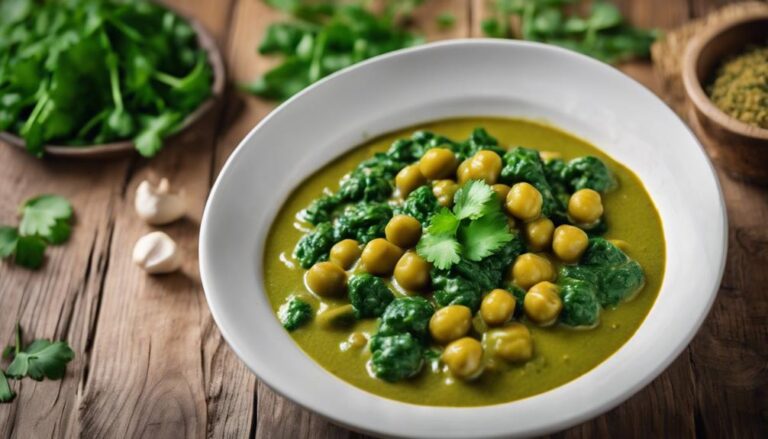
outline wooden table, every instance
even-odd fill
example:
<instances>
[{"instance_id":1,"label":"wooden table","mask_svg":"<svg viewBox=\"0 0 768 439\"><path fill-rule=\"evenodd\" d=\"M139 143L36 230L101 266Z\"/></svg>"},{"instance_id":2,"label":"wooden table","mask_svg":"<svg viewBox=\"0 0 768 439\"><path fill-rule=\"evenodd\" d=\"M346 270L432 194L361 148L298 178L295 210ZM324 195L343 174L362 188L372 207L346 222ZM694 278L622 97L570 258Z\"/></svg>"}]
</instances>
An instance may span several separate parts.
<instances>
[{"instance_id":1,"label":"wooden table","mask_svg":"<svg viewBox=\"0 0 768 439\"><path fill-rule=\"evenodd\" d=\"M208 311L200 282L196 256L199 222L207 193L219 169L238 142L272 108L272 104L230 90L220 111L208 118L195 133L167 148L151 161L133 157L105 162L39 160L9 147L0 147L0 224L16 224L15 206L25 198L42 193L58 193L73 201L77 220L71 240L65 246L49 248L45 267L35 272L0 263L0 344L10 343L17 319L30 336L68 340L77 354L64 380L38 383L28 380L13 384L19 395L13 403L0 405L0 437L39 438L62 437L215 437L312 438L357 436L281 398L259 383L223 341ZM728 205L730 246L725 277L715 306L696 338L671 367L647 387L613 411L556 436L768 437L768 299L768 190L740 183L719 172ZM161 229L174 236L187 256L181 273L162 277L148 277L131 262L130 253L136 239L151 229L136 218L132 205L135 186L150 175L168 176L174 185L185 187L193 205L189 219ZM272 63L254 50L266 25L280 16L259 0L177 0L170 3L200 20L212 31L225 55L232 82L249 80ZM416 19L430 39L480 36L479 24L487 8L484 0L428 0ZM671 28L718 6L722 0L620 0L620 8L636 25ZM653 90L660 90L648 62L624 64L621 68ZM447 31L439 31L434 18L445 10L457 16L456 26Z\"/></svg>"}]
</instances>

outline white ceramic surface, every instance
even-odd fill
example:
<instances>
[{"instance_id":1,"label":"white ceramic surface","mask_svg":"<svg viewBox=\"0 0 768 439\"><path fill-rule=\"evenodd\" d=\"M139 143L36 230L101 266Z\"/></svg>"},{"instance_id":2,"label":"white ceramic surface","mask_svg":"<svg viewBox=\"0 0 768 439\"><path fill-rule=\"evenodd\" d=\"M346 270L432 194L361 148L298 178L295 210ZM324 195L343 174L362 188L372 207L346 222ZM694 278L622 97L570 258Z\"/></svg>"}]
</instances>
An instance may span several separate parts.
<instances>
[{"instance_id":1,"label":"white ceramic surface","mask_svg":"<svg viewBox=\"0 0 768 439\"><path fill-rule=\"evenodd\" d=\"M678 117L653 94L614 68L567 50L533 43L495 40L456 40L400 51L370 60L334 75L309 88L279 107L250 132L230 157L214 185L205 210L200 237L200 269L208 303L221 332L237 354L261 380L286 397L349 428L383 435L446 438L473 436L492 437L534 435L562 429L611 409L645 386L671 363L690 341L704 319L716 295L724 266L727 243L727 222L721 191L712 167L696 139ZM511 116L546 121L591 142L636 172L646 185L661 214L667 245L666 275L658 299L640 329L618 352L584 376L551 391L512 403L472 408L455 408L416 406L385 399L358 389L325 371L297 347L272 313L262 282L262 255L265 238L281 203L304 177L370 137L410 125L449 117L474 115Z\"/></svg>"}]
</instances>

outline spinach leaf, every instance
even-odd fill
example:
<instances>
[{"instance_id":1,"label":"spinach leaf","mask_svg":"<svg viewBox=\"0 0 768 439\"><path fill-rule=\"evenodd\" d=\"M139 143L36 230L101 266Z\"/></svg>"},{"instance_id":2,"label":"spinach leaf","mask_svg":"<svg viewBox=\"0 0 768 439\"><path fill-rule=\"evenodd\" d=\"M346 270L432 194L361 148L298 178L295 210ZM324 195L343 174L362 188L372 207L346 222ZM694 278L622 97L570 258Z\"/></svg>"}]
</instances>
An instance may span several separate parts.
<instances>
[{"instance_id":1,"label":"spinach leaf","mask_svg":"<svg viewBox=\"0 0 768 439\"><path fill-rule=\"evenodd\" d=\"M391 218L393 214L392 208L385 203L364 203L351 204L347 206L336 220L333 235L335 242L348 238L354 239L363 244L368 242L376 238L384 236L384 229Z\"/></svg>"},{"instance_id":2,"label":"spinach leaf","mask_svg":"<svg viewBox=\"0 0 768 439\"><path fill-rule=\"evenodd\" d=\"M608 192L616 188L617 183L615 178L607 166L599 159L593 156L584 156L570 161L564 166L560 172L561 178L568 186L571 192L587 188L603 193Z\"/></svg>"},{"instance_id":3,"label":"spinach leaf","mask_svg":"<svg viewBox=\"0 0 768 439\"><path fill-rule=\"evenodd\" d=\"M414 217L422 224L426 224L429 220L441 207L433 193L430 185L424 185L411 192L400 207L396 209L398 214L408 215Z\"/></svg>"},{"instance_id":4,"label":"spinach leaf","mask_svg":"<svg viewBox=\"0 0 768 439\"><path fill-rule=\"evenodd\" d=\"M382 279L371 275L367 273L361 273L351 276L348 284L349 298L354 310L354 313L357 319L365 318L380 317L384 312L388 305L394 300L394 296Z\"/></svg>"},{"instance_id":5,"label":"spinach leaf","mask_svg":"<svg viewBox=\"0 0 768 439\"><path fill-rule=\"evenodd\" d=\"M590 238L587 249L578 265L565 265L560 270L561 279L569 278L584 281L594 285L596 297L603 307L614 306L638 292L645 285L645 277L641 266L608 240L601 238Z\"/></svg>"},{"instance_id":6,"label":"spinach leaf","mask_svg":"<svg viewBox=\"0 0 768 439\"><path fill-rule=\"evenodd\" d=\"M317 262L326 259L331 248L336 241L334 238L334 229L330 222L325 222L317 225L315 229L302 237L297 244L294 250L294 256L303 268L308 269Z\"/></svg>"},{"instance_id":7,"label":"spinach leaf","mask_svg":"<svg viewBox=\"0 0 768 439\"><path fill-rule=\"evenodd\" d=\"M371 338L370 348L372 353L371 362L371 369L377 377L389 382L394 382L409 378L419 373L423 366L423 346L409 333L405 333L389 334L377 333Z\"/></svg>"},{"instance_id":8,"label":"spinach leaf","mask_svg":"<svg viewBox=\"0 0 768 439\"><path fill-rule=\"evenodd\" d=\"M596 286L592 283L581 280L570 278L563 278L560 283L560 293L563 303L563 309L559 317L560 322L570 326L581 326L590 327L598 323L601 308L600 303L597 298Z\"/></svg>"},{"instance_id":9,"label":"spinach leaf","mask_svg":"<svg viewBox=\"0 0 768 439\"><path fill-rule=\"evenodd\" d=\"M310 321L312 317L312 309L310 305L302 299L295 297L291 297L286 303L281 306L278 315L283 326L287 331L292 331L304 325Z\"/></svg>"},{"instance_id":10,"label":"spinach leaf","mask_svg":"<svg viewBox=\"0 0 768 439\"><path fill-rule=\"evenodd\" d=\"M379 334L390 334L409 333L416 339L424 342L428 340L429 334L428 328L430 319L434 311L433 306L425 299L421 297L401 297L393 300L386 308L381 318L379 329Z\"/></svg>"}]
</instances>

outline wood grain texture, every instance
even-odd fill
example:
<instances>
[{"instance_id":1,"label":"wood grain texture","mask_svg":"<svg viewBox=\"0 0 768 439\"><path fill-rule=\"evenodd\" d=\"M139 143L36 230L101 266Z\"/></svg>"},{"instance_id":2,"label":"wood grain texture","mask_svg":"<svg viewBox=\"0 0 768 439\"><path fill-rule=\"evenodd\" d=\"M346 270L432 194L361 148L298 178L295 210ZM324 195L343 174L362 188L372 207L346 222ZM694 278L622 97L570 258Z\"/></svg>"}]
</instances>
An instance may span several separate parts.
<instances>
[{"instance_id":1,"label":"wood grain texture","mask_svg":"<svg viewBox=\"0 0 768 439\"><path fill-rule=\"evenodd\" d=\"M123 163L109 163L96 169L89 165L52 161L40 161L15 148L3 147L0 151L0 162L3 166L2 181L0 185L0 224L17 224L16 206L29 197L44 193L53 193L66 196L76 209L75 230L70 240L62 246L47 248L46 262L40 271L31 271L6 263L0 263L0 301L2 308L0 319L0 344L12 344L15 323L19 321L24 329L27 344L32 338L67 339L78 354L67 370L66 380L36 382L29 380L11 381L18 395L14 404L0 404L0 437L68 437L77 414L77 398L80 383L88 373L89 357L87 353L101 296L101 280L104 274L113 230L114 210L112 199L119 193L127 166Z\"/></svg>"},{"instance_id":2,"label":"wood grain texture","mask_svg":"<svg viewBox=\"0 0 768 439\"><path fill-rule=\"evenodd\" d=\"M48 192L64 195L74 203L77 223L69 243L48 249L46 265L38 272L30 272L7 263L0 263L0 343L10 343L17 318L29 336L67 339L77 354L63 381L11 382L19 395L14 403L0 405L0 437L171 437L356 438L364 436L339 427L275 394L253 376L226 345L209 314L202 291L197 266L197 237L203 204L211 183L236 145L275 105L230 89L221 108L185 137L150 162L137 158L102 163L38 161L15 149L0 147L0 224L16 224L15 206L26 197ZM730 219L730 246L726 272L718 299L702 330L681 356L651 384L611 412L551 437L768 437L768 307L764 286L768 280L768 189L744 184L720 174ZM129 261L134 240L151 230L132 213L133 191L141 179L168 176L173 184L185 187L192 205L188 219L160 229L174 237L188 257L181 273L148 278ZM257 55L255 48L266 26L281 16L259 0L175 0L166 3L202 21L219 42L226 59L232 84L247 82L274 64L274 59ZM489 14L489 0L429 0L414 16L415 25L431 40L482 35L479 22ZM720 6L724 0L615 0L623 12L637 25L669 29ZM624 64L622 70L659 94L662 90L647 61ZM448 30L438 29L435 18L446 10L456 16L456 25Z\"/></svg>"}]
</instances>

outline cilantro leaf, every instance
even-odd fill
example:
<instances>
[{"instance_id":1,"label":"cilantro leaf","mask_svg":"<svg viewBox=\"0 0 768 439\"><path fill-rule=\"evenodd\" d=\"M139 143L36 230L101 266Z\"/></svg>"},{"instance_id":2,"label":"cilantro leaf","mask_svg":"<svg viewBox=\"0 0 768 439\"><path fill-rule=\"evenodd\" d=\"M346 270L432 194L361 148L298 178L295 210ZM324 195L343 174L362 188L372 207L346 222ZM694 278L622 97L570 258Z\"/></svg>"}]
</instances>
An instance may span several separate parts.
<instances>
[{"instance_id":1,"label":"cilantro leaf","mask_svg":"<svg viewBox=\"0 0 768 439\"><path fill-rule=\"evenodd\" d=\"M16 250L18 238L18 233L16 229L12 227L6 226L0 226L0 258L6 258L12 255Z\"/></svg>"},{"instance_id":2,"label":"cilantro leaf","mask_svg":"<svg viewBox=\"0 0 768 439\"><path fill-rule=\"evenodd\" d=\"M427 228L427 232L432 235L438 235L442 234L455 235L460 223L459 219L447 208L444 208L431 218L429 226Z\"/></svg>"},{"instance_id":3,"label":"cilantro leaf","mask_svg":"<svg viewBox=\"0 0 768 439\"><path fill-rule=\"evenodd\" d=\"M435 267L442 269L446 269L461 260L461 245L454 237L445 234L439 235L433 235L426 233L419 241L416 248L418 254L428 261L433 263Z\"/></svg>"},{"instance_id":4,"label":"cilantro leaf","mask_svg":"<svg viewBox=\"0 0 768 439\"><path fill-rule=\"evenodd\" d=\"M462 231L463 255L468 259L474 261L478 261L490 255L502 246L512 240L514 237L510 231L505 216L499 212L486 215L474 221L471 221Z\"/></svg>"},{"instance_id":5,"label":"cilantro leaf","mask_svg":"<svg viewBox=\"0 0 768 439\"><path fill-rule=\"evenodd\" d=\"M74 353L67 343L62 341L52 342L48 340L36 340L24 350L17 350L13 361L9 366L6 373L10 377L17 378L22 378L27 376L37 381L41 381L43 378L54 379L59 379L63 377L66 370L66 366L74 357Z\"/></svg>"},{"instance_id":6,"label":"cilantro leaf","mask_svg":"<svg viewBox=\"0 0 768 439\"><path fill-rule=\"evenodd\" d=\"M460 220L469 218L473 220L482 216L488 211L489 205L489 201L495 200L495 193L490 186L483 182L478 180L472 180L460 187L455 196L454 214Z\"/></svg>"},{"instance_id":7,"label":"cilantro leaf","mask_svg":"<svg viewBox=\"0 0 768 439\"><path fill-rule=\"evenodd\" d=\"M21 206L20 211L22 218L19 227L19 234L22 236L39 236L51 242L60 243L66 240L69 235L69 228L67 222L72 216L72 208L69 202L65 198L55 195L41 195L28 200Z\"/></svg>"},{"instance_id":8,"label":"cilantro leaf","mask_svg":"<svg viewBox=\"0 0 768 439\"><path fill-rule=\"evenodd\" d=\"M14 262L18 265L32 269L37 269L42 265L44 258L44 253L47 245L42 238L35 236L23 236L18 238L16 245Z\"/></svg>"},{"instance_id":9,"label":"cilantro leaf","mask_svg":"<svg viewBox=\"0 0 768 439\"><path fill-rule=\"evenodd\" d=\"M10 387L7 379L4 373L0 369L0 403L12 401L16 395Z\"/></svg>"}]
</instances>

